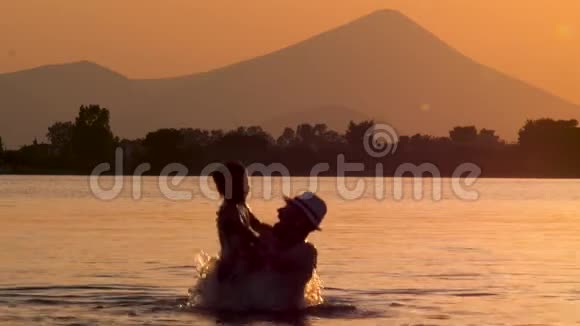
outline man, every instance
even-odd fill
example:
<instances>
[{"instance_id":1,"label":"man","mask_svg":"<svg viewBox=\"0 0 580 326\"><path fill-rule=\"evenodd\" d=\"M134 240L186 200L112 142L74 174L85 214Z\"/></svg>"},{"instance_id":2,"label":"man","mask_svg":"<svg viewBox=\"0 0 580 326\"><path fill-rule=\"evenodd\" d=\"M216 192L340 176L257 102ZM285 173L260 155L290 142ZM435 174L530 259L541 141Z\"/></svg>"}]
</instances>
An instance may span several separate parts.
<instances>
[{"instance_id":1,"label":"man","mask_svg":"<svg viewBox=\"0 0 580 326\"><path fill-rule=\"evenodd\" d=\"M210 269L209 276L202 276L192 291L194 295L193 300L198 304L220 309L251 310L293 310L303 308L305 303L320 303L315 300L305 300L305 290L315 271L317 264L317 252L314 246L306 241L307 236L313 231L320 230L319 226L327 211L325 202L314 194L308 192L293 198L285 198L286 205L278 209L278 222L273 226L261 223L256 219L251 219L252 228L260 234L258 246L245 257L237 259L237 263L241 264L242 268L237 272L235 277L220 281L215 272Z\"/></svg>"},{"instance_id":2,"label":"man","mask_svg":"<svg viewBox=\"0 0 580 326\"><path fill-rule=\"evenodd\" d=\"M265 268L270 270L281 276L286 296L289 303L298 303L302 301L306 284L310 280L317 265L317 251L315 247L306 241L309 234L316 230L321 230L319 226L327 212L327 208L324 201L310 191L293 198L285 198L286 205L278 209L278 216L279 222L275 224L270 233L264 230L261 234L261 238L266 247Z\"/></svg>"}]
</instances>

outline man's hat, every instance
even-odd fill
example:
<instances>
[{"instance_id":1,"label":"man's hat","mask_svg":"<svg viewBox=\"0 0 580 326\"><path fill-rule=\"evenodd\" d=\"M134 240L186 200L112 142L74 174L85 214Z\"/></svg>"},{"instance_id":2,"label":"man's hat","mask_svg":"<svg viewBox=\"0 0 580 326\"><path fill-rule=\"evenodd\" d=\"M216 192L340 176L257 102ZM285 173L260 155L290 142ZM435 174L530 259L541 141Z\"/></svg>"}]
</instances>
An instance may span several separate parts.
<instances>
[{"instance_id":1,"label":"man's hat","mask_svg":"<svg viewBox=\"0 0 580 326\"><path fill-rule=\"evenodd\" d=\"M300 195L293 198L285 197L285 200L289 203L294 205L301 209L310 222L312 223L316 230L322 231L319 226L323 219L327 211L327 208L325 202L312 192L305 192Z\"/></svg>"}]
</instances>

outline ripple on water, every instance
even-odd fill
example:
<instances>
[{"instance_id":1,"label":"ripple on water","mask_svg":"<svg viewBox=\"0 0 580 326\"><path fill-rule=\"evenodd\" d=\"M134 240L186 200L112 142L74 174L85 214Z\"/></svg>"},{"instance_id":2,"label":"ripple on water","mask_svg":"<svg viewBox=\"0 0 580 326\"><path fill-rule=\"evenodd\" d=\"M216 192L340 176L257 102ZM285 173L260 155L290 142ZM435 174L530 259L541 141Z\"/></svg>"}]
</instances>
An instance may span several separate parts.
<instances>
[{"instance_id":1,"label":"ripple on water","mask_svg":"<svg viewBox=\"0 0 580 326\"><path fill-rule=\"evenodd\" d=\"M376 318L386 316L383 312L362 309L358 309L351 301L343 297L328 296L325 303L298 311L274 313L255 312L249 311L242 313L227 312L187 306L187 298L154 286L110 284L85 284L81 285L22 286L6 287L0 288L0 302L7 307L15 308L21 312L26 311L27 316L22 323L26 324L31 322L30 312L35 310L38 315L46 316L34 322L62 325L93 325L100 319L91 319L91 313L100 314L105 309L111 316L118 316L152 318L160 313L182 313L200 315L209 318L226 322L241 323L253 321L270 321L294 324L309 317L336 319L357 319ZM2 314L2 320L16 323L20 317L16 314ZM169 319L154 317L156 321L163 324L163 320L169 323ZM78 312L80 316L68 313L71 309ZM61 315L50 315L57 312Z\"/></svg>"},{"instance_id":2,"label":"ripple on water","mask_svg":"<svg viewBox=\"0 0 580 326\"><path fill-rule=\"evenodd\" d=\"M136 286L112 284L87 284L83 285L64 285L42 286L12 287L6 287L0 288L0 302L16 305L84 305L107 306L123 306L152 304L172 295L168 291L157 287L134 285Z\"/></svg>"}]
</instances>

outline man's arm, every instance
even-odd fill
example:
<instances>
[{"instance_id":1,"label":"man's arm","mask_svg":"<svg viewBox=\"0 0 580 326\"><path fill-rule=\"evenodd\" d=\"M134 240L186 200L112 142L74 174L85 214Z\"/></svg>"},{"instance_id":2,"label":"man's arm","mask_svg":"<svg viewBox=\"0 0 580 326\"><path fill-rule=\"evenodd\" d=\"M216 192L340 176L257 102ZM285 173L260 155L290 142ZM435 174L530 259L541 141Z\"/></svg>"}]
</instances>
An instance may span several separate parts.
<instances>
[{"instance_id":1,"label":"man's arm","mask_svg":"<svg viewBox=\"0 0 580 326\"><path fill-rule=\"evenodd\" d=\"M272 226L269 225L260 221L250 210L249 212L249 219L250 225L254 231L255 230L257 233L261 234L264 232L268 232L272 230Z\"/></svg>"}]
</instances>

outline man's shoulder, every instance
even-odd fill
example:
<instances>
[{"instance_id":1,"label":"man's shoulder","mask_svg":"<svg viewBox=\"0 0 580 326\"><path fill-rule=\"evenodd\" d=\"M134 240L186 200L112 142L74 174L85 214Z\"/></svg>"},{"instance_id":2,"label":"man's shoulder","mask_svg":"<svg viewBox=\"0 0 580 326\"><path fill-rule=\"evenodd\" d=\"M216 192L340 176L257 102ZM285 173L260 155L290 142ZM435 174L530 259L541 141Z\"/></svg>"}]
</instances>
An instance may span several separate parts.
<instances>
[{"instance_id":1,"label":"man's shoulder","mask_svg":"<svg viewBox=\"0 0 580 326\"><path fill-rule=\"evenodd\" d=\"M307 241L304 241L303 245L305 249L305 250L314 251L314 252L318 250L317 249L315 245Z\"/></svg>"},{"instance_id":2,"label":"man's shoulder","mask_svg":"<svg viewBox=\"0 0 580 326\"><path fill-rule=\"evenodd\" d=\"M317 253L317 249L316 248L312 243L304 241L306 242L303 242L299 243L291 248L290 251L294 254L300 255L302 257L316 257Z\"/></svg>"},{"instance_id":3,"label":"man's shoulder","mask_svg":"<svg viewBox=\"0 0 580 326\"><path fill-rule=\"evenodd\" d=\"M290 248L287 252L283 254L281 258L291 265L296 270L303 270L307 273L317 266L317 251L316 247L312 244L308 242L301 242Z\"/></svg>"}]
</instances>

